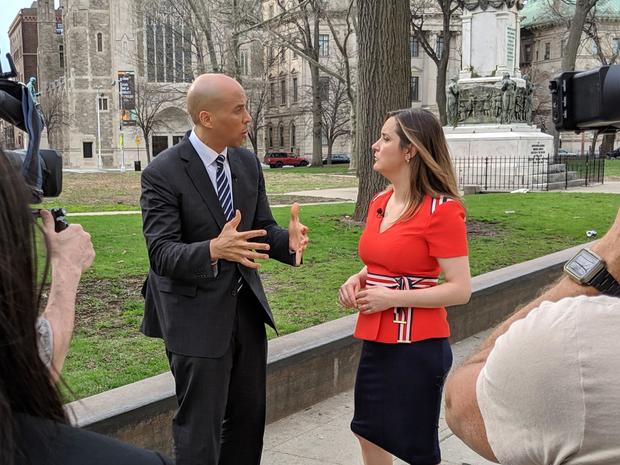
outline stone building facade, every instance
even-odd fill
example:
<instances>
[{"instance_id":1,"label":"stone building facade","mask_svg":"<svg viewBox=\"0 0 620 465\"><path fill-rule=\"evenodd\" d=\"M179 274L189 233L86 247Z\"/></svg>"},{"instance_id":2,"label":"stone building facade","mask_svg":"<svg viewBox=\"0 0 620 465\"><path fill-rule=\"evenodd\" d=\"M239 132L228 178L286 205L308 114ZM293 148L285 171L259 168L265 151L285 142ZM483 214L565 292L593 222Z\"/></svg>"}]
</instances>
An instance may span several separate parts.
<instances>
[{"instance_id":1,"label":"stone building facade","mask_svg":"<svg viewBox=\"0 0 620 465\"><path fill-rule=\"evenodd\" d=\"M285 43L272 35L265 49L265 61L268 65L269 93L265 112L264 133L265 150L281 150L292 151L310 160L312 156L312 92L310 68L307 61L301 57ZM424 50L419 40L412 35L410 44L411 68L411 94L413 107L429 109L437 114L436 91L437 66ZM327 68L338 71L342 58L327 22L323 20L319 23L319 62ZM441 14L429 7L423 28L428 31L429 41L436 51L443 49ZM346 12L349 1L343 0L331 0L328 4L330 18L341 38L346 30ZM447 78L458 74L461 62L459 24L455 21ZM337 81L321 70L320 79L321 97L326 107L332 109L335 98ZM283 12L276 0L263 0L262 14L266 20ZM351 138L347 134L337 139L332 152L351 154ZM350 62L354 79L357 67L357 42L354 31L349 40ZM327 141L324 136L322 145L323 159L327 154ZM290 24L284 21L279 31L285 33Z\"/></svg>"}]
</instances>

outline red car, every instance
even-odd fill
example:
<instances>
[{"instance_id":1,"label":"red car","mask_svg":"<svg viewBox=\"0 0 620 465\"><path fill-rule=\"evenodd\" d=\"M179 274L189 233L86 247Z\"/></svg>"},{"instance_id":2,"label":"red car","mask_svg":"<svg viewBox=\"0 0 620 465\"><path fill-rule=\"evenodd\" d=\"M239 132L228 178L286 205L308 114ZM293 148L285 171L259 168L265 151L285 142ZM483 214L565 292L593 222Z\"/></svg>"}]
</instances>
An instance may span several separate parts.
<instances>
[{"instance_id":1,"label":"red car","mask_svg":"<svg viewBox=\"0 0 620 465\"><path fill-rule=\"evenodd\" d=\"M268 152L264 158L264 163L268 165L271 168L280 168L286 165L291 166L306 166L309 164L307 160L291 152Z\"/></svg>"}]
</instances>

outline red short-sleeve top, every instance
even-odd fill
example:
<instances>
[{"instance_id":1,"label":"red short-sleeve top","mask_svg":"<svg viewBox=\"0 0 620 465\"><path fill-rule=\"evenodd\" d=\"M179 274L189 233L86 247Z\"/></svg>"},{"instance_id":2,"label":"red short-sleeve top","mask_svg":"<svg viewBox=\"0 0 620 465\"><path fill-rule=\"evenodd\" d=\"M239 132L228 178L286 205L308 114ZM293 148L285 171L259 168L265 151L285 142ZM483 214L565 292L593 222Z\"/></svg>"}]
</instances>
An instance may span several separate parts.
<instances>
[{"instance_id":1,"label":"red short-sleeve top","mask_svg":"<svg viewBox=\"0 0 620 465\"><path fill-rule=\"evenodd\" d=\"M405 221L396 222L383 232L379 231L384 210L393 191L387 191L376 196L371 202L365 228L359 242L359 254L368 271L367 286L380 285L401 289L415 289L436 285L441 271L437 259L466 256L468 252L464 209L460 202L444 196L433 198L427 195L413 217ZM432 308L393 308L367 315L359 314L354 336L361 339L386 343L411 342L432 338L448 337L450 333L445 307Z\"/></svg>"}]
</instances>

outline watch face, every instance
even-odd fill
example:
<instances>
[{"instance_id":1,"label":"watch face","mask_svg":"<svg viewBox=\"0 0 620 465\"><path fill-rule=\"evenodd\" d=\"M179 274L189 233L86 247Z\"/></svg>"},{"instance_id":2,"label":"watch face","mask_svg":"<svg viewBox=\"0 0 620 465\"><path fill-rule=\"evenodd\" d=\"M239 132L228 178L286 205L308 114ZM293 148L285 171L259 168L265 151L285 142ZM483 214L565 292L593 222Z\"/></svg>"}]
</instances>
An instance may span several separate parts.
<instances>
[{"instance_id":1,"label":"watch face","mask_svg":"<svg viewBox=\"0 0 620 465\"><path fill-rule=\"evenodd\" d=\"M574 257L566 263L564 268L566 272L578 281L582 283L588 283L603 269L605 265L601 258L588 250L583 249Z\"/></svg>"}]
</instances>

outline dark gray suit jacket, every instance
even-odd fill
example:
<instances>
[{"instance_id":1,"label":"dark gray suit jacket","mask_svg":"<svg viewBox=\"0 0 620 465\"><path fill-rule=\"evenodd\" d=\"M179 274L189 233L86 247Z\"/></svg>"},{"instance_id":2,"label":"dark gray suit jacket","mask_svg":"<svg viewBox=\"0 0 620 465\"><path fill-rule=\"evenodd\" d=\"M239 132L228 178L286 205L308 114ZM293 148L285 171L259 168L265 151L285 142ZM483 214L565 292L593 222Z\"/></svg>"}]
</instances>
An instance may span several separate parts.
<instances>
[{"instance_id":1,"label":"dark gray suit jacket","mask_svg":"<svg viewBox=\"0 0 620 465\"><path fill-rule=\"evenodd\" d=\"M203 357L221 357L226 350L231 338L237 300L237 283L239 273L257 298L257 307L254 311L264 312L264 320L275 329L274 320L257 271L232 262L219 259L216 274L211 265L209 241L219 235L226 221L215 190L202 161L186 135L182 141L158 155L143 172L141 203L144 234L148 250L150 269L143 291L145 298L145 312L141 330L147 336L163 338L168 351L183 355ZM269 257L294 266L294 255L290 254L288 246L288 231L279 227L274 220L267 199L262 169L256 155L246 149L228 147L228 158L231 170L234 208L240 210L242 217L238 231L265 229L268 235L263 240L270 244Z\"/></svg>"}]
</instances>

